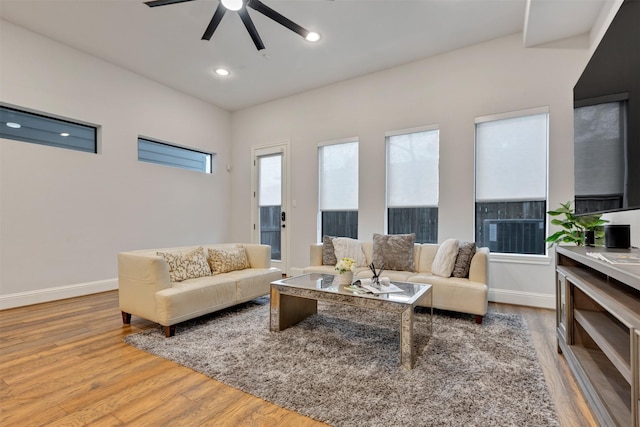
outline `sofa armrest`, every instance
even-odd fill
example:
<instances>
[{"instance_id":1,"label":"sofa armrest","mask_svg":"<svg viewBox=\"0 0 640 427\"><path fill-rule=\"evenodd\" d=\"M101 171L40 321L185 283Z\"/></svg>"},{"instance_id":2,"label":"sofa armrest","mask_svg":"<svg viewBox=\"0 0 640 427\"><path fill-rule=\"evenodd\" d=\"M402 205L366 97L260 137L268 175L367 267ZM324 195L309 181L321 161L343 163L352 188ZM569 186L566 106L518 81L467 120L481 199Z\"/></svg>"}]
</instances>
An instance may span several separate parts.
<instances>
[{"instance_id":1,"label":"sofa armrest","mask_svg":"<svg viewBox=\"0 0 640 427\"><path fill-rule=\"evenodd\" d=\"M271 248L269 245L259 244L254 244L244 243L238 245L241 246L245 249L250 264L252 268L271 268Z\"/></svg>"},{"instance_id":2,"label":"sofa armrest","mask_svg":"<svg viewBox=\"0 0 640 427\"><path fill-rule=\"evenodd\" d=\"M489 285L488 278L489 280L489 248L485 247L477 248L476 252L472 259L470 267L469 276L469 280L473 282L483 283L484 284Z\"/></svg>"},{"instance_id":3,"label":"sofa armrest","mask_svg":"<svg viewBox=\"0 0 640 427\"><path fill-rule=\"evenodd\" d=\"M119 303L121 311L151 320L156 322L156 314L154 301L156 292L171 287L168 264L161 256L137 254L132 252L118 253L118 273Z\"/></svg>"},{"instance_id":4,"label":"sofa armrest","mask_svg":"<svg viewBox=\"0 0 640 427\"><path fill-rule=\"evenodd\" d=\"M310 266L323 266L323 247L322 243L314 243L310 245Z\"/></svg>"}]
</instances>

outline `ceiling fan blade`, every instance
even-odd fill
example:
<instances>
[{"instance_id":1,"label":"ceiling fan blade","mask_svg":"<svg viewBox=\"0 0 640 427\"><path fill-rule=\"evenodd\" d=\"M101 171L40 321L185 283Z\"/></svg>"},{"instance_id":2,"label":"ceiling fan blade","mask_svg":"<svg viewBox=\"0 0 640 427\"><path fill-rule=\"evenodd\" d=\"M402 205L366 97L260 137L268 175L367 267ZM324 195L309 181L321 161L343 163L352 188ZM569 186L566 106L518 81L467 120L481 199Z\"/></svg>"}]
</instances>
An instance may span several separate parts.
<instances>
[{"instance_id":1,"label":"ceiling fan blade","mask_svg":"<svg viewBox=\"0 0 640 427\"><path fill-rule=\"evenodd\" d=\"M210 40L212 36L219 24L225 14L227 9L220 2L211 20L202 37L202 40Z\"/></svg>"},{"instance_id":2,"label":"ceiling fan blade","mask_svg":"<svg viewBox=\"0 0 640 427\"><path fill-rule=\"evenodd\" d=\"M257 49L257 50L261 50L265 48L265 47L247 10L244 7L237 11L240 17L251 37Z\"/></svg>"},{"instance_id":3,"label":"ceiling fan blade","mask_svg":"<svg viewBox=\"0 0 640 427\"><path fill-rule=\"evenodd\" d=\"M168 5L185 2L192 1L194 0L151 0L153 1L149 1L145 2L146 5L150 7L154 7Z\"/></svg>"},{"instance_id":4,"label":"ceiling fan blade","mask_svg":"<svg viewBox=\"0 0 640 427\"><path fill-rule=\"evenodd\" d=\"M263 3L259 0L249 0L246 6L250 7L294 32L295 32L303 37L307 37L309 31L272 9L268 6Z\"/></svg>"}]
</instances>

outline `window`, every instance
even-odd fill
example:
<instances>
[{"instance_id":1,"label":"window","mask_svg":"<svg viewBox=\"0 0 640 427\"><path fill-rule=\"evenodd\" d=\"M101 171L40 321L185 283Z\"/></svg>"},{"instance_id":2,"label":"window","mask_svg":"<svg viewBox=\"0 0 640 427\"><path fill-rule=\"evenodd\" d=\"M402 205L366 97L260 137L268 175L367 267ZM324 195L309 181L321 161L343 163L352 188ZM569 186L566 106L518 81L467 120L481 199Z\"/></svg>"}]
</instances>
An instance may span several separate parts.
<instances>
[{"instance_id":1,"label":"window","mask_svg":"<svg viewBox=\"0 0 640 427\"><path fill-rule=\"evenodd\" d=\"M319 195L320 229L321 235L357 238L358 226L358 142L351 139L347 141L322 145L318 148L319 174Z\"/></svg>"},{"instance_id":2,"label":"window","mask_svg":"<svg viewBox=\"0 0 640 427\"><path fill-rule=\"evenodd\" d=\"M423 243L437 243L438 219L438 190L439 132L437 128L422 128L388 133L386 137L387 233L392 234L416 233L416 242Z\"/></svg>"},{"instance_id":3,"label":"window","mask_svg":"<svg viewBox=\"0 0 640 427\"><path fill-rule=\"evenodd\" d=\"M542 108L522 112L476 119L476 187L475 220L476 240L480 245L489 247L492 252L529 254L545 254L546 221L548 120L548 109Z\"/></svg>"},{"instance_id":4,"label":"window","mask_svg":"<svg viewBox=\"0 0 640 427\"><path fill-rule=\"evenodd\" d=\"M97 153L97 128L73 122L31 113L8 107L0 106L0 137L2 138L48 146L63 148L92 153Z\"/></svg>"},{"instance_id":5,"label":"window","mask_svg":"<svg viewBox=\"0 0 640 427\"><path fill-rule=\"evenodd\" d=\"M206 173L212 173L211 164L212 156L211 154L180 147L143 138L138 138L138 160L146 162L176 167Z\"/></svg>"},{"instance_id":6,"label":"window","mask_svg":"<svg viewBox=\"0 0 640 427\"><path fill-rule=\"evenodd\" d=\"M626 100L613 102L608 102L591 105L577 106L574 110L574 162L575 184L575 213L586 213L619 209L623 208L626 167L625 157L626 117Z\"/></svg>"}]
</instances>

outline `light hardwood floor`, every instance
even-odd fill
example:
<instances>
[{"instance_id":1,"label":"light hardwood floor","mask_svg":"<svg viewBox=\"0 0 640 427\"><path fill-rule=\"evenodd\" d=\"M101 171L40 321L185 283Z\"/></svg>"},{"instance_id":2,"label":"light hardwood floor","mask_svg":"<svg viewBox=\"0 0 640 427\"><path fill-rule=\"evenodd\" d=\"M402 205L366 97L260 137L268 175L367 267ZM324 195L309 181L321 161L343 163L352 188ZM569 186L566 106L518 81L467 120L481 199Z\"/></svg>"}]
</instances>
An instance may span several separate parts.
<instances>
[{"instance_id":1,"label":"light hardwood floor","mask_svg":"<svg viewBox=\"0 0 640 427\"><path fill-rule=\"evenodd\" d=\"M147 426L198 426L202 425L229 426L326 426L321 423L227 386L184 367L151 355L125 344L122 337L141 330L159 326L134 316L130 326L123 326L118 308L117 290L93 295L26 307L0 311L0 426L50 425L55 426L117 426L124 425ZM596 426L595 422L562 357L556 353L554 311L490 303L490 310L523 315L528 322L541 365L563 426Z\"/></svg>"}]
</instances>

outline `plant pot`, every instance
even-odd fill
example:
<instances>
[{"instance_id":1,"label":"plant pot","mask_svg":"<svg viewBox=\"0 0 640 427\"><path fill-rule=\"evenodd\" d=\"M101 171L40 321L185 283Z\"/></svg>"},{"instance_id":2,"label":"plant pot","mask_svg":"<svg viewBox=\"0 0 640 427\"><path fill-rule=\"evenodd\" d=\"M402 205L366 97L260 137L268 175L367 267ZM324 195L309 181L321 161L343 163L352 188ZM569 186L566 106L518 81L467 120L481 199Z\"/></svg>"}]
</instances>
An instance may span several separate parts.
<instances>
[{"instance_id":1,"label":"plant pot","mask_svg":"<svg viewBox=\"0 0 640 427\"><path fill-rule=\"evenodd\" d=\"M584 242L585 246L595 246L595 230L586 230L584 234Z\"/></svg>"},{"instance_id":2,"label":"plant pot","mask_svg":"<svg viewBox=\"0 0 640 427\"><path fill-rule=\"evenodd\" d=\"M339 284L344 285L350 285L353 281L353 272L349 271L339 275Z\"/></svg>"}]
</instances>

